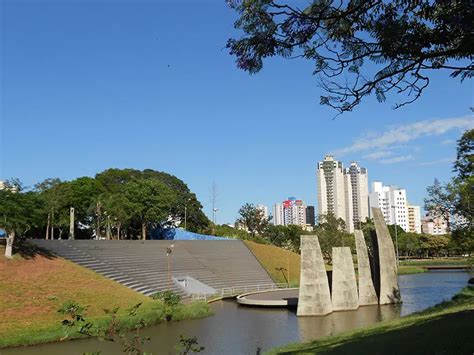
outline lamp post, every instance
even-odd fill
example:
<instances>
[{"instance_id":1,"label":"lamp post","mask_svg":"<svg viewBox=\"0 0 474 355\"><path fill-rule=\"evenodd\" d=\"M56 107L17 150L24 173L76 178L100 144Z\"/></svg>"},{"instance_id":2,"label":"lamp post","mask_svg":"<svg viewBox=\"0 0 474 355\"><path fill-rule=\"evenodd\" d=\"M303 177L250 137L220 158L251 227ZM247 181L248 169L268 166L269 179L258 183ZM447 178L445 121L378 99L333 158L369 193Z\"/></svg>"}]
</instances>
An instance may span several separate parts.
<instances>
[{"instance_id":1,"label":"lamp post","mask_svg":"<svg viewBox=\"0 0 474 355\"><path fill-rule=\"evenodd\" d=\"M399 264L399 251L398 246L397 227L396 210L396 206L392 206L390 207L394 210L394 214L395 230L395 237L396 255L396 260L398 266Z\"/></svg>"},{"instance_id":2,"label":"lamp post","mask_svg":"<svg viewBox=\"0 0 474 355\"><path fill-rule=\"evenodd\" d=\"M187 206L185 203L184 210L184 229L187 230Z\"/></svg>"},{"instance_id":3,"label":"lamp post","mask_svg":"<svg viewBox=\"0 0 474 355\"><path fill-rule=\"evenodd\" d=\"M174 244L171 244L168 248L167 246L166 254L167 258L168 276L168 290L172 289L171 288L172 281L171 274L171 261L170 257L172 253L174 246Z\"/></svg>"}]
</instances>

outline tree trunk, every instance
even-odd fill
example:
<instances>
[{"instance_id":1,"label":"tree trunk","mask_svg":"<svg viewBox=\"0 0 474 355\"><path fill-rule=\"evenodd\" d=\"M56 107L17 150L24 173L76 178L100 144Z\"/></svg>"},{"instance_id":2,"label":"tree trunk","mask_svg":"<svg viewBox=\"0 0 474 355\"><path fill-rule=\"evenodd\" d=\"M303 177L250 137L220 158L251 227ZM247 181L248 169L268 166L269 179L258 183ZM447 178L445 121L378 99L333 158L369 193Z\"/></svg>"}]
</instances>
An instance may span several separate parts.
<instances>
[{"instance_id":1,"label":"tree trunk","mask_svg":"<svg viewBox=\"0 0 474 355\"><path fill-rule=\"evenodd\" d=\"M146 240L146 223L142 223L142 240Z\"/></svg>"},{"instance_id":2,"label":"tree trunk","mask_svg":"<svg viewBox=\"0 0 474 355\"><path fill-rule=\"evenodd\" d=\"M49 238L49 232L51 221L51 213L48 213L47 221L46 234L45 239L48 240Z\"/></svg>"},{"instance_id":3,"label":"tree trunk","mask_svg":"<svg viewBox=\"0 0 474 355\"><path fill-rule=\"evenodd\" d=\"M52 210L51 215L51 240L54 240L54 213Z\"/></svg>"},{"instance_id":4,"label":"tree trunk","mask_svg":"<svg viewBox=\"0 0 474 355\"><path fill-rule=\"evenodd\" d=\"M15 231L11 231L13 232L9 232L8 235L6 242L5 257L11 259L13 256L13 245L15 237Z\"/></svg>"},{"instance_id":5,"label":"tree trunk","mask_svg":"<svg viewBox=\"0 0 474 355\"><path fill-rule=\"evenodd\" d=\"M119 224L121 223L117 224L117 240L120 240L120 231L121 233L120 227L122 226Z\"/></svg>"}]
</instances>

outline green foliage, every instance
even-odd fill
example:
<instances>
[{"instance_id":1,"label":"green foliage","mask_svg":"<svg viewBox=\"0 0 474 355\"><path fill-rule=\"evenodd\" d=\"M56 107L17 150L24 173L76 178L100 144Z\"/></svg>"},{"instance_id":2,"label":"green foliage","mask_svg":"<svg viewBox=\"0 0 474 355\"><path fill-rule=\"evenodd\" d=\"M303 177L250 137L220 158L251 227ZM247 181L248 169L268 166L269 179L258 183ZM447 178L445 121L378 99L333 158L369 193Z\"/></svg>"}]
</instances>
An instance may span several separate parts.
<instances>
[{"instance_id":1,"label":"green foliage","mask_svg":"<svg viewBox=\"0 0 474 355\"><path fill-rule=\"evenodd\" d=\"M170 306L173 307L179 305L181 301L181 297L177 294L170 290L168 290L164 291L158 292L152 295L153 299L162 301L166 306Z\"/></svg>"},{"instance_id":2,"label":"green foliage","mask_svg":"<svg viewBox=\"0 0 474 355\"><path fill-rule=\"evenodd\" d=\"M457 176L453 177L449 183L442 184L436 178L433 185L427 188L428 195L425 199L425 208L433 216L443 218L447 224L448 230L452 232L453 237L451 243L451 248L456 248L459 252L470 253L474 252L474 177L473 173L474 169L474 128L465 132L458 142L457 153L457 158L455 162L453 171L457 173ZM452 218L455 223L452 223Z\"/></svg>"},{"instance_id":3,"label":"green foliage","mask_svg":"<svg viewBox=\"0 0 474 355\"><path fill-rule=\"evenodd\" d=\"M293 225L285 226L277 225L279 226L270 225L266 230L263 236L268 243L282 248L294 252L299 253L300 243L300 236L310 232L303 230L301 226Z\"/></svg>"},{"instance_id":4,"label":"green foliage","mask_svg":"<svg viewBox=\"0 0 474 355\"><path fill-rule=\"evenodd\" d=\"M321 250L326 261L330 264L332 263L332 247L350 247L353 254L355 251L355 240L353 235L346 232L345 222L341 219L337 219L333 214L319 215L319 222L315 229L315 233L318 237L321 248Z\"/></svg>"},{"instance_id":5,"label":"green foliage","mask_svg":"<svg viewBox=\"0 0 474 355\"><path fill-rule=\"evenodd\" d=\"M181 301L181 297L177 294L170 290L168 290L164 291L158 292L152 295L152 298L159 301L163 302L163 303L165 307L165 317L168 321L172 320L176 312L178 306L180 305Z\"/></svg>"},{"instance_id":6,"label":"green foliage","mask_svg":"<svg viewBox=\"0 0 474 355\"><path fill-rule=\"evenodd\" d=\"M332 107L340 113L350 111L368 96L374 95L379 102L385 102L388 92L404 97L395 107L411 103L420 97L423 91L429 84L429 73L435 70L443 69L451 72L451 77L458 77L462 80L472 77L472 4L468 1L409 1L403 0L381 1L348 1L318 0L309 2L305 8L293 3L267 0L231 0L227 3L240 15L233 25L243 32L243 37L228 39L227 48L236 58L237 67L252 74L259 72L263 67L264 59L275 56L312 61L314 68L313 73L319 77L320 86L328 93L320 98L320 103Z\"/></svg>"},{"instance_id":7,"label":"green foliage","mask_svg":"<svg viewBox=\"0 0 474 355\"><path fill-rule=\"evenodd\" d=\"M135 334L129 336L126 331L129 327L123 327L118 317L119 306L113 309L104 309L104 313L110 318L104 324L95 326L92 322L86 321L84 314L86 308L73 301L68 301L57 311L67 317L61 323L66 329L66 337L73 335L77 332L83 335L91 337L97 337L103 340L113 342L119 341L122 345L124 353L142 355L146 354L143 349L144 344L150 338L140 336L140 329L147 325L144 320L137 317L138 310L141 306L141 303L136 304L128 310L129 319L133 319L134 323L131 328L135 330Z\"/></svg>"},{"instance_id":8,"label":"green foliage","mask_svg":"<svg viewBox=\"0 0 474 355\"><path fill-rule=\"evenodd\" d=\"M32 192L24 192L7 188L0 191L0 228L4 229L9 235L13 234L18 238L23 238L32 229L36 228L40 222L41 218L41 202L36 194Z\"/></svg>"},{"instance_id":9,"label":"green foliage","mask_svg":"<svg viewBox=\"0 0 474 355\"><path fill-rule=\"evenodd\" d=\"M181 355L186 355L192 353L197 353L201 352L205 350L205 347L204 347L200 345L196 336L189 337L182 335L180 335L179 345L176 348L178 354Z\"/></svg>"},{"instance_id":10,"label":"green foliage","mask_svg":"<svg viewBox=\"0 0 474 355\"><path fill-rule=\"evenodd\" d=\"M217 236L228 237L245 240L250 239L252 239L250 234L247 231L240 229L228 226L229 225L217 225L214 227L215 231L215 235ZM203 231L203 233L212 233L211 230L211 226L210 228Z\"/></svg>"},{"instance_id":11,"label":"green foliage","mask_svg":"<svg viewBox=\"0 0 474 355\"><path fill-rule=\"evenodd\" d=\"M36 238L53 234L55 239L67 236L70 222L70 206L75 208L75 237L79 239L103 236L113 234L114 239L135 238L146 233L148 228L160 228L180 225L184 219L185 205L187 210L187 229L196 231L204 229L209 225L209 221L202 211L202 206L195 196L181 180L167 173L150 170L141 171L132 169L110 169L98 174L95 178L81 177L71 181L61 181L55 178L49 178L35 185L34 190L26 191L19 180L7 181L7 188L0 191L0 228L15 232L18 237L31 237Z\"/></svg>"},{"instance_id":12,"label":"green foliage","mask_svg":"<svg viewBox=\"0 0 474 355\"><path fill-rule=\"evenodd\" d=\"M253 237L258 234L259 235L263 234L265 230L268 226L271 219L271 217L265 217L263 210L257 208L254 204L247 203L240 208L239 212L240 217L237 219L236 223L240 225L246 229L251 235Z\"/></svg>"}]
</instances>

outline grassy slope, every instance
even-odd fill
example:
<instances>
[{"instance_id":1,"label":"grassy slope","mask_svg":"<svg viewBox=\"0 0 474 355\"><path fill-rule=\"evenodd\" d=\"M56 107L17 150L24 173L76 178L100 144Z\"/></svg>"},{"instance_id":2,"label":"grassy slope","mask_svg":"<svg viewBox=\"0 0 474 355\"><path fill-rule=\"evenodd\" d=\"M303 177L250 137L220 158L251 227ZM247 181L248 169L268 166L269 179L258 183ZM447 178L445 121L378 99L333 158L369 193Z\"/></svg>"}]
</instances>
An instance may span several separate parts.
<instances>
[{"instance_id":1,"label":"grassy slope","mask_svg":"<svg viewBox=\"0 0 474 355\"><path fill-rule=\"evenodd\" d=\"M59 325L63 317L56 311L66 300L73 300L87 307L86 319L99 322L107 320L102 309L111 309L115 307L121 307L121 315L124 322L131 322L125 315L126 309L140 302L143 304L140 315L151 324L160 321L163 316L161 303L125 287L92 271L60 258L48 258L44 256L37 256L27 259L16 256L12 261L3 258L4 248L0 247L0 347L31 344L57 340L64 335L64 329ZM179 310L176 319L205 317L211 313L207 305L200 303L184 306Z\"/></svg>"},{"instance_id":2,"label":"grassy slope","mask_svg":"<svg viewBox=\"0 0 474 355\"><path fill-rule=\"evenodd\" d=\"M329 337L305 344L294 344L283 348L272 350L272 354L287 354L291 353L306 354L395 354L403 353L410 354L472 354L474 350L474 343L472 339L474 332L474 286L468 286L450 301L445 302L421 312L389 322L385 322L360 330L348 332L338 336Z\"/></svg>"},{"instance_id":3,"label":"grassy slope","mask_svg":"<svg viewBox=\"0 0 474 355\"><path fill-rule=\"evenodd\" d=\"M277 271L276 268L282 268L289 269L290 273L290 285L299 284L300 270L300 255L272 245L260 244L250 241L243 241L257 258L270 275L275 282L280 283L286 283L285 279L281 271Z\"/></svg>"},{"instance_id":4,"label":"grassy slope","mask_svg":"<svg viewBox=\"0 0 474 355\"><path fill-rule=\"evenodd\" d=\"M281 267L288 268L288 263L289 263L290 273L290 283L295 286L299 286L300 268L300 255L272 245L260 244L250 241L244 241L249 248L254 254L270 275L275 282L284 283L285 280L281 272L275 269ZM400 266L398 274L412 274L425 272L426 270L420 267L412 266ZM327 270L331 270L331 265L326 265Z\"/></svg>"}]
</instances>

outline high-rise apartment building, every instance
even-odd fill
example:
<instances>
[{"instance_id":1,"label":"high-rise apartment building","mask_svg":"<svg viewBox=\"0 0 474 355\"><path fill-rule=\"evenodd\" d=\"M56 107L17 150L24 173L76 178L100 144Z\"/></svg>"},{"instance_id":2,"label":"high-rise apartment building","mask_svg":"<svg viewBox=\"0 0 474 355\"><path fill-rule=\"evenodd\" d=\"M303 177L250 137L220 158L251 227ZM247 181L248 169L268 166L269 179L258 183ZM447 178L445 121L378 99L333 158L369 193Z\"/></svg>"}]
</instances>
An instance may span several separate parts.
<instances>
[{"instance_id":1,"label":"high-rise apartment building","mask_svg":"<svg viewBox=\"0 0 474 355\"><path fill-rule=\"evenodd\" d=\"M372 183L372 191L369 195L369 207L377 207L381 209L387 224L392 225L397 225L407 232L411 231L417 233L421 232L420 219L420 206L408 206L406 190L393 186L383 186L382 182L376 181Z\"/></svg>"},{"instance_id":2,"label":"high-rise apartment building","mask_svg":"<svg viewBox=\"0 0 474 355\"><path fill-rule=\"evenodd\" d=\"M307 206L306 209L306 225L309 226L315 226L315 207L313 206Z\"/></svg>"},{"instance_id":3,"label":"high-rise apartment building","mask_svg":"<svg viewBox=\"0 0 474 355\"><path fill-rule=\"evenodd\" d=\"M420 206L407 205L408 225L408 231L414 233L421 233L421 217Z\"/></svg>"},{"instance_id":4,"label":"high-rise apartment building","mask_svg":"<svg viewBox=\"0 0 474 355\"><path fill-rule=\"evenodd\" d=\"M365 222L369 215L369 209L368 205L369 201L368 182L368 172L366 168L361 167L355 162L351 162L350 166L344 170L345 176L351 186L352 200L352 208L353 222L354 226L358 228L361 222Z\"/></svg>"},{"instance_id":5,"label":"high-rise apartment building","mask_svg":"<svg viewBox=\"0 0 474 355\"><path fill-rule=\"evenodd\" d=\"M283 203L275 203L273 207L273 224L276 225L285 225L284 208Z\"/></svg>"},{"instance_id":6,"label":"high-rise apartment building","mask_svg":"<svg viewBox=\"0 0 474 355\"><path fill-rule=\"evenodd\" d=\"M273 206L274 222L275 225L299 225L305 227L306 225L306 207L303 201L291 197L281 203L278 203Z\"/></svg>"},{"instance_id":7,"label":"high-rise apartment building","mask_svg":"<svg viewBox=\"0 0 474 355\"><path fill-rule=\"evenodd\" d=\"M359 166L356 162L352 162L348 168L344 169L342 162L337 161L331 156L326 156L324 160L318 163L318 169L317 173L318 181L318 214L325 214L332 213L338 218L342 218L346 224L347 230L351 232L369 217L368 197L368 174L367 169Z\"/></svg>"},{"instance_id":8,"label":"high-rise apartment building","mask_svg":"<svg viewBox=\"0 0 474 355\"><path fill-rule=\"evenodd\" d=\"M318 163L317 172L318 206L318 214L333 214L336 218L341 218L345 221L347 230L352 232L354 228L353 219L353 211L352 188L350 175L344 174L344 170L342 162L337 161L331 156L326 156L323 161Z\"/></svg>"}]
</instances>

